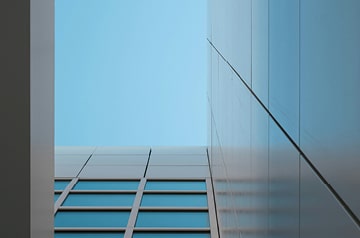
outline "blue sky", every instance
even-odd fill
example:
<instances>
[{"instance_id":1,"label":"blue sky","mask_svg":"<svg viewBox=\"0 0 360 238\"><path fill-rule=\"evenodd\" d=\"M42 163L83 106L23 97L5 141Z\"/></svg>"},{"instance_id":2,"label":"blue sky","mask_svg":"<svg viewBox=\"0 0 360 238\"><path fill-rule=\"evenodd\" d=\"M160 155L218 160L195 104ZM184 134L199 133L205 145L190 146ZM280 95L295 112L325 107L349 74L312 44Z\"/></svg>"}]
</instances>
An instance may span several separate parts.
<instances>
[{"instance_id":1,"label":"blue sky","mask_svg":"<svg viewBox=\"0 0 360 238\"><path fill-rule=\"evenodd\" d=\"M146 145L206 145L207 131L206 76L207 59L206 37L206 0L55 0L55 145L141 146Z\"/></svg>"}]
</instances>

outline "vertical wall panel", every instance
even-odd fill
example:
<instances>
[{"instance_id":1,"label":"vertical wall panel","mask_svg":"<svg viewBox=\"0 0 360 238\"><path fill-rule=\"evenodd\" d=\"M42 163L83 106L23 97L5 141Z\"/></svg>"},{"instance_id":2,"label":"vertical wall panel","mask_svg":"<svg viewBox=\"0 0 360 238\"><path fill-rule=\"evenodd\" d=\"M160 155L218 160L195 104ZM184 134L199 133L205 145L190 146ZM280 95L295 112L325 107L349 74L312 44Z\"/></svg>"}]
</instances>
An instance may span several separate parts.
<instances>
[{"instance_id":1,"label":"vertical wall panel","mask_svg":"<svg viewBox=\"0 0 360 238\"><path fill-rule=\"evenodd\" d=\"M214 16L212 17L213 21L212 42L221 53L230 63L246 82L251 87L251 0L213 0L212 6L214 10Z\"/></svg>"},{"instance_id":2,"label":"vertical wall panel","mask_svg":"<svg viewBox=\"0 0 360 238\"><path fill-rule=\"evenodd\" d=\"M301 172L300 209L300 237L303 238L333 238L342 237L351 238L360 237L360 230L348 215L330 192L314 173L305 161L301 158Z\"/></svg>"},{"instance_id":3,"label":"vertical wall panel","mask_svg":"<svg viewBox=\"0 0 360 238\"><path fill-rule=\"evenodd\" d=\"M214 14L213 13L213 2L212 0L208 0L207 3L207 38L211 43L212 39L212 19Z\"/></svg>"},{"instance_id":4,"label":"vertical wall panel","mask_svg":"<svg viewBox=\"0 0 360 238\"><path fill-rule=\"evenodd\" d=\"M229 57L228 58L231 64L240 75L247 83L250 87L252 82L251 75L251 0L227 0L231 3L228 6L228 11L229 27L230 46L228 50ZM238 24L233 24L234 21Z\"/></svg>"},{"instance_id":5,"label":"vertical wall panel","mask_svg":"<svg viewBox=\"0 0 360 238\"><path fill-rule=\"evenodd\" d=\"M298 142L299 138L299 0L270 0L269 3L269 105L270 111L295 141Z\"/></svg>"},{"instance_id":6,"label":"vertical wall panel","mask_svg":"<svg viewBox=\"0 0 360 238\"><path fill-rule=\"evenodd\" d=\"M268 177L269 157L268 153L269 149L269 134L268 136L269 128L269 122L268 115L258 102L252 97L251 104L251 168L252 178L251 187L252 185L251 194L251 207L250 211L252 215L252 228L253 232L251 237L267 237L268 217L268 190L269 184Z\"/></svg>"},{"instance_id":7,"label":"vertical wall panel","mask_svg":"<svg viewBox=\"0 0 360 238\"><path fill-rule=\"evenodd\" d=\"M211 0L212 43L219 52L217 64L212 63L213 70L218 69L218 77L212 79L212 133L216 130L216 137L212 137L211 147L216 155L216 166L212 165L219 182L217 196L221 202L220 220L224 223L222 229L224 237L271 237L300 237L300 210L301 214L301 237L325 237L340 233L327 231L327 226L337 227L350 237L359 230L360 205L359 178L360 164L360 110L358 106L360 82L360 31L358 25L360 21L360 2L356 0ZM327 190L311 167L302 166L300 195L300 155L302 151L335 191ZM343 200L355 215L356 224L352 222L351 213L340 206ZM236 77L239 73L245 83ZM329 206L329 211L322 210ZM231 73L231 67L236 71ZM252 91L245 86L250 86Z\"/></svg>"},{"instance_id":8,"label":"vertical wall panel","mask_svg":"<svg viewBox=\"0 0 360 238\"><path fill-rule=\"evenodd\" d=\"M299 236L299 153L275 124L273 121L270 121L269 144L269 237L278 237L291 238Z\"/></svg>"},{"instance_id":9,"label":"vertical wall panel","mask_svg":"<svg viewBox=\"0 0 360 238\"><path fill-rule=\"evenodd\" d=\"M228 130L231 131L232 141L231 147L233 148L231 159L228 165L229 169L229 178L231 185L231 191L234 195L234 206L239 222L239 227L243 236L246 237L252 233L248 233L252 228L252 221L248 212L251 205L252 188L251 185L252 180L251 167L251 103L250 105L251 96L249 91L235 74L233 74L232 87L233 100L232 101L233 106L232 109L232 117L227 120L231 123L231 128Z\"/></svg>"},{"instance_id":10,"label":"vertical wall panel","mask_svg":"<svg viewBox=\"0 0 360 238\"><path fill-rule=\"evenodd\" d=\"M252 3L252 68L252 89L262 102L264 105L268 106L268 23L269 25L268 16L268 0L253 0Z\"/></svg>"},{"instance_id":11,"label":"vertical wall panel","mask_svg":"<svg viewBox=\"0 0 360 238\"><path fill-rule=\"evenodd\" d=\"M360 29L358 24L360 20L360 1L354 0L339 1L333 0L302 0L301 5L301 147L305 153L360 219L360 172L360 109L359 105L360 99Z\"/></svg>"}]
</instances>

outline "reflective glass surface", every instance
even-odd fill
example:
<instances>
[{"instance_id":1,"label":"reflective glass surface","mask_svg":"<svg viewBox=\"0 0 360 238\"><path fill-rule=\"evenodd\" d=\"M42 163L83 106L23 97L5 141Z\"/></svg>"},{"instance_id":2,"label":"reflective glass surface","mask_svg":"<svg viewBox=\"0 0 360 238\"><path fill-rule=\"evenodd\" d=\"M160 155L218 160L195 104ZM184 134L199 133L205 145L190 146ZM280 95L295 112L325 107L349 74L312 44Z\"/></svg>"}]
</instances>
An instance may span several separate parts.
<instances>
[{"instance_id":1,"label":"reflective glass surface","mask_svg":"<svg viewBox=\"0 0 360 238\"><path fill-rule=\"evenodd\" d=\"M141 206L162 206L175 207L179 206L192 207L207 207L207 201L206 194L144 194L142 199Z\"/></svg>"},{"instance_id":2,"label":"reflective glass surface","mask_svg":"<svg viewBox=\"0 0 360 238\"><path fill-rule=\"evenodd\" d=\"M205 182L199 181L148 181L146 184L145 190L206 190L206 186Z\"/></svg>"},{"instance_id":3,"label":"reflective glass surface","mask_svg":"<svg viewBox=\"0 0 360 238\"><path fill-rule=\"evenodd\" d=\"M133 238L155 238L159 237L166 238L204 238L210 238L210 234L206 233L134 233Z\"/></svg>"},{"instance_id":4,"label":"reflective glass surface","mask_svg":"<svg viewBox=\"0 0 360 238\"><path fill-rule=\"evenodd\" d=\"M136 227L209 227L209 221L207 212L150 212L140 211L137 218Z\"/></svg>"},{"instance_id":5,"label":"reflective glass surface","mask_svg":"<svg viewBox=\"0 0 360 238\"><path fill-rule=\"evenodd\" d=\"M54 190L64 190L69 183L71 181L55 181L54 184Z\"/></svg>"},{"instance_id":6,"label":"reflective glass surface","mask_svg":"<svg viewBox=\"0 0 360 238\"><path fill-rule=\"evenodd\" d=\"M56 232L54 238L122 238L124 234L122 233L115 233L111 232L107 233L101 232L78 232Z\"/></svg>"},{"instance_id":7,"label":"reflective glass surface","mask_svg":"<svg viewBox=\"0 0 360 238\"><path fill-rule=\"evenodd\" d=\"M132 206L134 200L135 194L69 194L65 201L63 205L66 206Z\"/></svg>"},{"instance_id":8,"label":"reflective glass surface","mask_svg":"<svg viewBox=\"0 0 360 238\"><path fill-rule=\"evenodd\" d=\"M137 190L139 182L137 181L80 181L75 185L74 190Z\"/></svg>"},{"instance_id":9,"label":"reflective glass surface","mask_svg":"<svg viewBox=\"0 0 360 238\"><path fill-rule=\"evenodd\" d=\"M55 216L55 227L126 227L127 225L130 212L126 211L59 211Z\"/></svg>"}]
</instances>

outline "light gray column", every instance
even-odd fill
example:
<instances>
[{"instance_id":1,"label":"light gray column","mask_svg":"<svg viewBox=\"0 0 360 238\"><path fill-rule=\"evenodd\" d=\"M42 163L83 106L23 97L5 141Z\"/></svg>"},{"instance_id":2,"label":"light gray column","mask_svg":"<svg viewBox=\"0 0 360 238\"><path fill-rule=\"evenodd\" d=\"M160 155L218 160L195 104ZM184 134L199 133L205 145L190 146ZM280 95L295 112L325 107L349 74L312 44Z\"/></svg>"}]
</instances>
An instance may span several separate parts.
<instances>
[{"instance_id":1,"label":"light gray column","mask_svg":"<svg viewBox=\"0 0 360 238\"><path fill-rule=\"evenodd\" d=\"M53 91L54 73L54 31L54 6L52 0L14 0L10 1L0 1L0 106L0 130L1 134L0 175L1 188L0 205L1 212L0 217L1 221L0 237L18 237L47 238L53 236L53 153L54 95Z\"/></svg>"}]
</instances>

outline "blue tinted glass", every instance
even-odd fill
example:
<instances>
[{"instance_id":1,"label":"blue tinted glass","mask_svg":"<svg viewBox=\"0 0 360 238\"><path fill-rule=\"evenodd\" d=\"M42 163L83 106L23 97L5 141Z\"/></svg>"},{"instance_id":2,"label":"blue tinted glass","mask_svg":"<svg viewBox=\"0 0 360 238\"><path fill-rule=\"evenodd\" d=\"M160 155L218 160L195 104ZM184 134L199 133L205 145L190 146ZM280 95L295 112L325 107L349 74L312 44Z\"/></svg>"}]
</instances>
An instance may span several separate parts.
<instances>
[{"instance_id":1,"label":"blue tinted glass","mask_svg":"<svg viewBox=\"0 0 360 238\"><path fill-rule=\"evenodd\" d=\"M148 181L146 184L145 190L206 190L206 186L205 182L199 181Z\"/></svg>"},{"instance_id":2,"label":"blue tinted glass","mask_svg":"<svg viewBox=\"0 0 360 238\"><path fill-rule=\"evenodd\" d=\"M80 181L75 185L74 190L137 190L138 188L139 182L137 181Z\"/></svg>"},{"instance_id":3,"label":"blue tinted glass","mask_svg":"<svg viewBox=\"0 0 360 238\"><path fill-rule=\"evenodd\" d=\"M64 190L69 183L71 181L55 181L54 184L54 189L57 190Z\"/></svg>"},{"instance_id":4,"label":"blue tinted glass","mask_svg":"<svg viewBox=\"0 0 360 238\"><path fill-rule=\"evenodd\" d=\"M63 206L132 206L134 200L135 194L69 194L64 203L63 202Z\"/></svg>"},{"instance_id":5,"label":"blue tinted glass","mask_svg":"<svg viewBox=\"0 0 360 238\"><path fill-rule=\"evenodd\" d=\"M125 211L59 211L55 216L55 227L126 227L128 222L129 214L131 212Z\"/></svg>"},{"instance_id":6,"label":"blue tinted glass","mask_svg":"<svg viewBox=\"0 0 360 238\"><path fill-rule=\"evenodd\" d=\"M137 218L136 227L209 227L208 212L154 212L140 211Z\"/></svg>"},{"instance_id":7,"label":"blue tinted glass","mask_svg":"<svg viewBox=\"0 0 360 238\"><path fill-rule=\"evenodd\" d=\"M54 202L56 202L58 198L61 194L54 194Z\"/></svg>"},{"instance_id":8,"label":"blue tinted glass","mask_svg":"<svg viewBox=\"0 0 360 238\"><path fill-rule=\"evenodd\" d=\"M144 194L142 199L141 206L162 206L175 207L179 206L194 207L207 207L207 201L206 194Z\"/></svg>"},{"instance_id":9,"label":"blue tinted glass","mask_svg":"<svg viewBox=\"0 0 360 238\"><path fill-rule=\"evenodd\" d=\"M210 238L210 234L206 233L134 233L133 238L155 238L159 237L164 238Z\"/></svg>"},{"instance_id":10,"label":"blue tinted glass","mask_svg":"<svg viewBox=\"0 0 360 238\"><path fill-rule=\"evenodd\" d=\"M54 238L122 238L124 234L119 232L119 233L110 232L104 233L106 232L56 232Z\"/></svg>"}]
</instances>

